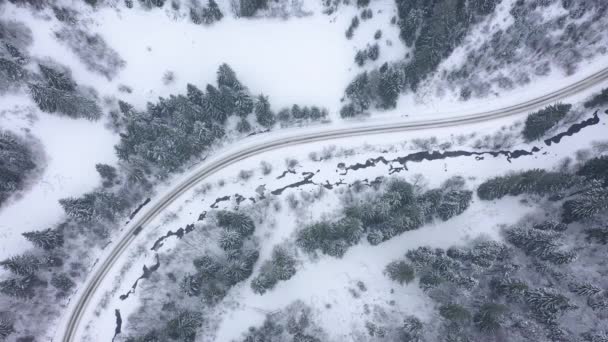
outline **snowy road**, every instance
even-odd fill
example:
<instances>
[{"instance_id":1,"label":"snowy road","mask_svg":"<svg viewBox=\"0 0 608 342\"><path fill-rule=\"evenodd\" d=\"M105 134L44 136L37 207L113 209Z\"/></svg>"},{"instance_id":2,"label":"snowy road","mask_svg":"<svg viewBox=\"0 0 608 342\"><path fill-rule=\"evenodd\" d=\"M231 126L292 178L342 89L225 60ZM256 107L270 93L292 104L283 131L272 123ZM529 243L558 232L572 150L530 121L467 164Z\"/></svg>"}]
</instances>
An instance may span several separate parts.
<instances>
[{"instance_id":1,"label":"snowy road","mask_svg":"<svg viewBox=\"0 0 608 342\"><path fill-rule=\"evenodd\" d=\"M298 129L280 130L276 132L254 136L241 140L236 145L221 151L185 174L170 190L159 196L138 213L125 230L119 241L110 246L85 283L69 306L66 317L60 322L60 328L55 335L63 342L78 341L80 323L86 315L94 295L114 265L137 237L141 226L144 230L148 224L177 198L196 184L226 167L251 156L290 146L318 141L357 136L427 129L467 124L496 119L519 114L523 114L588 89L608 79L608 68L607 68L566 87L534 99L500 109L443 118L386 122L380 124L367 122L347 123L339 127L320 126Z\"/></svg>"}]
</instances>

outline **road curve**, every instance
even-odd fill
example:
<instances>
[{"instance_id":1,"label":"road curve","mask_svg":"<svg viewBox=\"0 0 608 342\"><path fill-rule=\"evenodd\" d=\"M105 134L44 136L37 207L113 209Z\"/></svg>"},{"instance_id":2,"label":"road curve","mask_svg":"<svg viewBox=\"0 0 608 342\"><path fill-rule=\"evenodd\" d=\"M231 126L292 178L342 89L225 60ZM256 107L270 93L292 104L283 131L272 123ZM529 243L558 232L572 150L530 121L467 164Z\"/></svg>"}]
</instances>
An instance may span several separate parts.
<instances>
[{"instance_id":1,"label":"road curve","mask_svg":"<svg viewBox=\"0 0 608 342\"><path fill-rule=\"evenodd\" d=\"M79 324L84 316L93 296L112 267L131 243L137 237L134 233L139 226L144 227L177 198L200 181L224 168L230 165L254 155L289 146L311 142L357 136L435 128L474 123L525 113L536 108L550 104L596 85L608 79L608 67L583 79L558 90L525 102L500 109L444 118L380 124L352 123L341 128L327 129L322 127L316 128L317 132L309 132L305 129L292 130L289 134L270 139L260 139L259 135L238 141L239 147L230 148L207 160L189 172L169 191L158 198L134 219L128 226L123 236L113 247L106 259L97 265L81 289L76 301L70 306L71 314L59 333L63 342L76 342Z\"/></svg>"}]
</instances>

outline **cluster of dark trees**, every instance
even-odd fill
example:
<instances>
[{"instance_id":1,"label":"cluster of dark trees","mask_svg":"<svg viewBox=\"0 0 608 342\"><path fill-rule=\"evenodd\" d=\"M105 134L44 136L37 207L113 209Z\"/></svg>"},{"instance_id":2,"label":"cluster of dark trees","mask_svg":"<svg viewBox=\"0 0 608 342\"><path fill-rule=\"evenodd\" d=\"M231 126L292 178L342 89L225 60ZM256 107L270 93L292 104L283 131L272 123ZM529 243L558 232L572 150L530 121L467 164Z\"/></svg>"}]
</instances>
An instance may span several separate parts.
<instances>
[{"instance_id":1,"label":"cluster of dark trees","mask_svg":"<svg viewBox=\"0 0 608 342\"><path fill-rule=\"evenodd\" d=\"M208 0L207 7L190 7L190 18L193 23L198 24L202 24L209 25L217 21L220 21L223 17L223 15L217 4L214 0Z\"/></svg>"},{"instance_id":2,"label":"cluster of dark trees","mask_svg":"<svg viewBox=\"0 0 608 342\"><path fill-rule=\"evenodd\" d=\"M359 50L356 54L355 57L355 61L359 66L363 66L366 62L368 60L375 61L379 58L380 48L379 50L379 45L376 43L372 45L363 50Z\"/></svg>"},{"instance_id":3,"label":"cluster of dark trees","mask_svg":"<svg viewBox=\"0 0 608 342\"><path fill-rule=\"evenodd\" d=\"M378 70L366 71L358 75L347 87L345 91L346 98L350 101L340 109L340 114L342 118L352 117L367 111L373 105L378 108L385 109L395 108L397 100L403 88L403 80L404 76L403 69L396 65L391 65L384 63Z\"/></svg>"},{"instance_id":4,"label":"cluster of dark trees","mask_svg":"<svg viewBox=\"0 0 608 342\"><path fill-rule=\"evenodd\" d=\"M68 71L62 70L39 64L42 77L42 81L29 83L29 89L33 99L41 110L45 112L52 113L57 112L75 118L86 118L92 120L98 119L102 113L94 98L85 94L77 89L76 85Z\"/></svg>"},{"instance_id":5,"label":"cluster of dark trees","mask_svg":"<svg viewBox=\"0 0 608 342\"><path fill-rule=\"evenodd\" d=\"M568 114L572 106L569 104L557 104L548 106L536 112L529 114L525 122L524 128L522 133L526 141L533 141L543 137L547 131L553 127Z\"/></svg>"},{"instance_id":6,"label":"cluster of dark trees","mask_svg":"<svg viewBox=\"0 0 608 342\"><path fill-rule=\"evenodd\" d=\"M261 341L272 342L320 342L325 340L326 336L324 332L318 327L315 321L310 308L300 301L295 301L277 313L269 314L260 327L251 327L242 339L241 342L257 342Z\"/></svg>"},{"instance_id":7,"label":"cluster of dark trees","mask_svg":"<svg viewBox=\"0 0 608 342\"><path fill-rule=\"evenodd\" d=\"M545 0L541 1L517 1L510 11L511 23L507 28L497 30L482 44L469 50L462 64L447 73L446 80L452 87L460 87L462 99L472 96L484 96L490 93L490 89L510 89L517 85L530 84L533 75L538 76L547 75L551 70L551 66L557 66L568 74L573 74L581 63L596 54L605 47L605 42L600 43L597 38L606 28L608 24L604 19L607 11L604 0L572 1ZM561 7L558 15L546 16L550 7ZM598 49L598 45L604 46Z\"/></svg>"},{"instance_id":8,"label":"cluster of dark trees","mask_svg":"<svg viewBox=\"0 0 608 342\"><path fill-rule=\"evenodd\" d=\"M564 223L569 223L592 217L608 208L608 160L607 156L599 156L586 161L574 174L566 172L554 172L536 169L492 178L482 183L477 190L478 196L484 200L498 199L508 195L531 194L541 196L550 196L549 200L562 201L562 219Z\"/></svg>"},{"instance_id":9,"label":"cluster of dark trees","mask_svg":"<svg viewBox=\"0 0 608 342\"><path fill-rule=\"evenodd\" d=\"M343 212L344 217L336 221L321 221L303 228L297 233L296 244L309 253L314 253L318 250L325 254L336 257L342 257L349 248L359 242L364 235L370 244L376 245L406 231L417 229L425 223L437 217L444 221L462 213L468 208L472 198L472 192L461 188L463 184L452 186L454 182L448 182L442 188L430 190L419 195L416 194L412 185L403 180L395 179L390 182L383 193L373 198L362 200L358 203L347 206Z\"/></svg>"},{"instance_id":10,"label":"cluster of dark trees","mask_svg":"<svg viewBox=\"0 0 608 342\"><path fill-rule=\"evenodd\" d=\"M195 340L197 331L204 323L204 316L199 312L184 309L180 309L173 306L168 306L166 309L166 314L171 315L172 318L165 323L163 327L157 327L142 336L134 337L128 337L125 342L140 342L163 341L172 341L189 342Z\"/></svg>"},{"instance_id":11,"label":"cluster of dark trees","mask_svg":"<svg viewBox=\"0 0 608 342\"><path fill-rule=\"evenodd\" d=\"M178 169L194 156L200 155L218 139L225 135L224 124L228 116L236 115L245 120L250 113L254 112L260 125L270 127L274 122L274 114L271 110L267 98L261 95L255 100L246 88L242 85L231 68L225 64L219 67L217 74L217 86L208 84L204 91L191 84L187 84L187 94L160 98L157 103L148 103L146 111L138 111L127 103L119 102L123 123L124 131L121 135L121 140L116 148L119 158L133 165L141 165L137 168L145 174L152 168L162 177Z\"/></svg>"},{"instance_id":12,"label":"cluster of dark trees","mask_svg":"<svg viewBox=\"0 0 608 342\"><path fill-rule=\"evenodd\" d=\"M280 245L274 247L272 252L271 259L263 263L259 271L259 274L252 280L251 285L253 291L259 294L264 294L265 292L273 289L279 281L284 281L288 280L296 274L296 259L289 247Z\"/></svg>"},{"instance_id":13,"label":"cluster of dark trees","mask_svg":"<svg viewBox=\"0 0 608 342\"><path fill-rule=\"evenodd\" d=\"M156 282L163 280L169 283L150 284L150 286L159 286L166 292L161 309L156 312L153 306L141 306L139 312L130 317L130 322L136 325L139 321L143 326L134 328L138 335L128 337L126 341L133 342L156 341L174 341L187 342L194 341L198 330L205 323L207 311L203 308L212 308L224 298L230 288L250 277L254 265L259 258L258 245L253 236L256 227L251 217L243 213L234 211L220 211L215 213L215 225L205 228L203 245L196 248L191 260L195 272L182 274L181 279L175 270L167 269L165 274L157 274L157 278L149 280ZM193 302L200 303L197 310L183 308L191 308ZM215 238L212 245L209 240L209 231ZM154 317L155 324L151 326L149 320L150 315ZM155 296L154 301L161 300Z\"/></svg>"},{"instance_id":14,"label":"cluster of dark trees","mask_svg":"<svg viewBox=\"0 0 608 342\"><path fill-rule=\"evenodd\" d=\"M522 194L532 194L541 196L550 195L560 196L560 193L579 183L581 180L566 172L560 172L548 171L541 169L533 169L531 170L513 173L488 179L481 184L477 190L477 193L480 199L487 200L499 199L508 195L516 196Z\"/></svg>"},{"instance_id":15,"label":"cluster of dark trees","mask_svg":"<svg viewBox=\"0 0 608 342\"><path fill-rule=\"evenodd\" d=\"M521 227L508 229L505 233L510 244L504 244L492 241L479 241L468 247L452 247L447 250L424 247L408 251L404 259L393 262L387 266L386 273L392 279L401 283L408 283L417 278L419 286L436 302L441 321L439 327L439 335L446 341L544 340L559 341L596 341L588 337L601 335L601 327L606 323L602 313L608 303L601 286L607 284L594 284L588 281L593 275L600 260L586 257L577 265L574 258L547 258L547 253L554 253L556 248L552 238L536 238L539 232L550 233L561 233L568 226L550 221L538 223L533 227ZM589 325L573 319L575 314L595 320ZM593 266L588 270L579 265Z\"/></svg>"},{"instance_id":16,"label":"cluster of dark trees","mask_svg":"<svg viewBox=\"0 0 608 342\"><path fill-rule=\"evenodd\" d=\"M29 61L29 57L25 51L27 47L31 44L33 40L31 30L21 23L14 21L8 21L0 20L0 93L18 89L28 77L29 73L24 67Z\"/></svg>"},{"instance_id":17,"label":"cluster of dark trees","mask_svg":"<svg viewBox=\"0 0 608 342\"><path fill-rule=\"evenodd\" d=\"M289 125L294 123L305 122L318 121L323 120L327 118L328 114L327 110L324 108L320 108L316 106L304 106L294 105L290 108L284 108L279 111L276 116L276 120L280 122L282 126Z\"/></svg>"},{"instance_id":18,"label":"cluster of dark trees","mask_svg":"<svg viewBox=\"0 0 608 342\"><path fill-rule=\"evenodd\" d=\"M407 89L415 90L420 82L437 68L441 61L450 55L454 48L460 44L467 33L471 25L494 11L498 0L459 0L425 1L399 0L397 2L399 20L400 36L407 46L414 48L413 54L402 62L391 65L385 65L380 68L379 76L369 75L374 82L367 82L368 75L364 74L357 76L353 82L347 87L346 94L348 101L342 111L342 117L353 116L367 111L371 105L379 109L388 109L396 107L396 100L400 92ZM368 98L366 105L361 105L361 95ZM365 88L353 93L353 88ZM348 28L347 35L352 34L352 29Z\"/></svg>"},{"instance_id":19,"label":"cluster of dark trees","mask_svg":"<svg viewBox=\"0 0 608 342\"><path fill-rule=\"evenodd\" d=\"M119 176L112 166L99 164L97 168L104 181L103 187L75 198L66 198L59 201L65 212L67 217L63 222L51 228L23 233L24 237L31 242L34 248L0 262L1 266L13 274L0 282L0 291L5 297L1 298L4 305L18 313L15 317L15 324L19 325L15 330L23 333L38 334L45 325L35 326L28 325L27 317L48 315L49 304L62 302L66 296L70 294L76 283L86 275L87 269L84 263L92 249L100 247L106 243L111 229L116 226L118 219L123 217L128 209L141 198L145 189L137 183Z\"/></svg>"},{"instance_id":20,"label":"cluster of dark trees","mask_svg":"<svg viewBox=\"0 0 608 342\"><path fill-rule=\"evenodd\" d=\"M25 50L32 40L31 31L20 23L0 21L0 93L10 90L17 90L26 84L34 101L42 111L50 113L59 113L75 118L85 118L93 120L98 119L101 115L101 110L97 104L93 93L78 86L67 69L56 65L38 63L39 74L29 70L25 67L31 61ZM96 55L85 57L90 60L98 61L103 59ZM95 43L91 40L90 44Z\"/></svg>"},{"instance_id":21,"label":"cluster of dark trees","mask_svg":"<svg viewBox=\"0 0 608 342\"><path fill-rule=\"evenodd\" d=\"M608 88L603 88L601 92L593 96L588 100L584 102L584 107L586 108L590 108L602 106L608 104Z\"/></svg>"},{"instance_id":22,"label":"cluster of dark trees","mask_svg":"<svg viewBox=\"0 0 608 342\"><path fill-rule=\"evenodd\" d=\"M210 252L192 260L197 273L184 275L181 284L181 290L190 297L199 297L205 303L212 306L216 304L225 297L229 289L238 283L248 278L252 273L253 267L259 256L257 245L252 238L255 226L251 218L244 214L226 211L217 212L218 226L222 229L218 244L223 252L214 254Z\"/></svg>"},{"instance_id":23,"label":"cluster of dark trees","mask_svg":"<svg viewBox=\"0 0 608 342\"><path fill-rule=\"evenodd\" d=\"M14 193L22 189L28 176L36 167L35 159L30 143L10 132L0 130L0 206Z\"/></svg>"}]
</instances>

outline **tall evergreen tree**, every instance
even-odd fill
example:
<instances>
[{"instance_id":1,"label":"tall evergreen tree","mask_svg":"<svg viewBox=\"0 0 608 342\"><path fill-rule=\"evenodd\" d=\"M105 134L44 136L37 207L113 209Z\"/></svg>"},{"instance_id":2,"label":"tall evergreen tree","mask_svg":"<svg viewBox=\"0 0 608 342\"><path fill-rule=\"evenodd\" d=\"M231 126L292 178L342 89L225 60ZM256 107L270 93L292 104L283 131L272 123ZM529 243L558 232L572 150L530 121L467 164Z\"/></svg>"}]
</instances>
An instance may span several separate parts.
<instances>
[{"instance_id":1,"label":"tall evergreen tree","mask_svg":"<svg viewBox=\"0 0 608 342\"><path fill-rule=\"evenodd\" d=\"M39 280L32 276L27 276L19 279L13 278L6 280L0 282L0 293L16 298L21 299L28 299L34 297L34 288L36 284Z\"/></svg>"},{"instance_id":2,"label":"tall evergreen tree","mask_svg":"<svg viewBox=\"0 0 608 342\"><path fill-rule=\"evenodd\" d=\"M63 245L64 241L63 234L59 230L49 228L42 231L38 231L26 232L22 234L24 237L38 247L46 250L50 250Z\"/></svg>"},{"instance_id":3,"label":"tall evergreen tree","mask_svg":"<svg viewBox=\"0 0 608 342\"><path fill-rule=\"evenodd\" d=\"M224 86L229 88L235 91L243 90L243 86L237 78L235 73L231 67L227 64L223 62L218 69L217 74L217 81L218 87Z\"/></svg>"},{"instance_id":4,"label":"tall evergreen tree","mask_svg":"<svg viewBox=\"0 0 608 342\"><path fill-rule=\"evenodd\" d=\"M76 87L76 84L73 80L67 73L59 71L45 65L39 64L40 70L47 84L52 87L59 90L70 91L74 91Z\"/></svg>"},{"instance_id":5,"label":"tall evergreen tree","mask_svg":"<svg viewBox=\"0 0 608 342\"><path fill-rule=\"evenodd\" d=\"M0 313L0 340L5 341L8 337L8 336L15 332L14 327L14 322L10 319L7 317L7 313Z\"/></svg>"},{"instance_id":6,"label":"tall evergreen tree","mask_svg":"<svg viewBox=\"0 0 608 342\"><path fill-rule=\"evenodd\" d=\"M201 15L203 23L204 23L208 25L212 24L213 22L220 21L223 17L223 15L217 3L213 0L209 0L207 5L202 11L202 15Z\"/></svg>"},{"instance_id":7,"label":"tall evergreen tree","mask_svg":"<svg viewBox=\"0 0 608 342\"><path fill-rule=\"evenodd\" d=\"M176 317L167 323L167 333L171 338L176 339L183 341L194 341L196 334L197 329L202 325L203 321L203 317L201 313L192 311L184 310L185 311L180 311Z\"/></svg>"},{"instance_id":8,"label":"tall evergreen tree","mask_svg":"<svg viewBox=\"0 0 608 342\"><path fill-rule=\"evenodd\" d=\"M35 274L41 266L41 262L39 258L31 254L23 254L21 255L17 255L0 262L0 265L6 269L17 275L24 276L30 276Z\"/></svg>"},{"instance_id":9,"label":"tall evergreen tree","mask_svg":"<svg viewBox=\"0 0 608 342\"><path fill-rule=\"evenodd\" d=\"M268 100L268 97L263 95L259 95L254 109L257 121L261 125L268 128L272 127L276 121L275 115L270 108L270 104Z\"/></svg>"}]
</instances>

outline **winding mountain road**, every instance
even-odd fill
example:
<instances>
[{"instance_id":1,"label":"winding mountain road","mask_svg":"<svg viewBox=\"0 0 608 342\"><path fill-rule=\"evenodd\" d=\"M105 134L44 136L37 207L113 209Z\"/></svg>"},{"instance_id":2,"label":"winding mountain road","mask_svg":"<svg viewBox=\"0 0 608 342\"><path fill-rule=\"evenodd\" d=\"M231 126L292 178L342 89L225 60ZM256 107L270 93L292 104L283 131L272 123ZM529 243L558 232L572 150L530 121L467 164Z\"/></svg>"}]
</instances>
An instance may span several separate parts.
<instances>
[{"instance_id":1,"label":"winding mountain road","mask_svg":"<svg viewBox=\"0 0 608 342\"><path fill-rule=\"evenodd\" d=\"M318 141L365 135L380 134L469 124L525 113L588 89L608 79L608 67L581 80L553 92L519 104L495 110L450 117L378 124L361 122L347 124L339 128L314 127L314 132L309 128L290 130L283 134L279 131L275 134L253 136L239 141L237 145L222 151L198 165L190 171L168 191L157 198L141 210L127 227L121 239L113 244L106 258L98 263L68 308L68 319L63 321L56 335L64 342L76 342L80 325L95 294L113 266L137 237L141 227L145 227L176 199L199 182L228 166L252 156L273 150L295 145Z\"/></svg>"}]
</instances>

